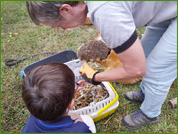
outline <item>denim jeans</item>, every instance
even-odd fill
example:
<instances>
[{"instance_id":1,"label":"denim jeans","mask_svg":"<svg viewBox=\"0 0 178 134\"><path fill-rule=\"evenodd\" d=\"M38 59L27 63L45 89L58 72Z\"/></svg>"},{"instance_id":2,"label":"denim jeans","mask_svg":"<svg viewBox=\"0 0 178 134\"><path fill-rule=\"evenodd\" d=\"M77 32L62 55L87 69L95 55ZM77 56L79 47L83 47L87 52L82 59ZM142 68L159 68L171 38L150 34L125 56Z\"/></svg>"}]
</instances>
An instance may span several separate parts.
<instances>
[{"instance_id":1,"label":"denim jeans","mask_svg":"<svg viewBox=\"0 0 178 134\"><path fill-rule=\"evenodd\" d=\"M143 37L142 37L141 41L144 51L146 58L146 62L147 72L145 76L143 76L143 79L141 83L141 87L142 91L145 95L145 99L142 104L140 108L144 114L151 118L153 118L159 116L161 112L161 108L166 98L169 91L171 85L176 78L177 76L177 16L176 18L166 21L160 23L152 26L147 27Z\"/></svg>"}]
</instances>

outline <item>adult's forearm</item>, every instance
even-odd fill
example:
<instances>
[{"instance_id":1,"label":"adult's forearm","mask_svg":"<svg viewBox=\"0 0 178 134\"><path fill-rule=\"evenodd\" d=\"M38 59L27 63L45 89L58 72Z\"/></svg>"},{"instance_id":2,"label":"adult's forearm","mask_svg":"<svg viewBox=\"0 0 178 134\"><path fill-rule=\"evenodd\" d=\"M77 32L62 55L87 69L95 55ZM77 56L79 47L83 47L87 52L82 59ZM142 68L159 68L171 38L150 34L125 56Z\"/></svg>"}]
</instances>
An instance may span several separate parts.
<instances>
[{"instance_id":1,"label":"adult's forearm","mask_svg":"<svg viewBox=\"0 0 178 134\"><path fill-rule=\"evenodd\" d=\"M142 70L131 73L126 71L123 67L124 66L119 66L121 67L118 67L114 69L107 71L99 73L95 75L94 81L99 82L103 81L116 82L120 82L124 80L127 80L135 78L139 78L143 76L144 74L145 76L145 70Z\"/></svg>"},{"instance_id":2,"label":"adult's forearm","mask_svg":"<svg viewBox=\"0 0 178 134\"><path fill-rule=\"evenodd\" d=\"M120 59L123 65L123 66L118 67L111 70L100 73L99 73L96 75L95 76L94 81L99 82L103 81L118 82L125 80L127 80L135 78L139 78L146 74L146 61L143 49L141 44L138 38L137 39L133 45L123 52L118 54L118 56Z\"/></svg>"}]
</instances>

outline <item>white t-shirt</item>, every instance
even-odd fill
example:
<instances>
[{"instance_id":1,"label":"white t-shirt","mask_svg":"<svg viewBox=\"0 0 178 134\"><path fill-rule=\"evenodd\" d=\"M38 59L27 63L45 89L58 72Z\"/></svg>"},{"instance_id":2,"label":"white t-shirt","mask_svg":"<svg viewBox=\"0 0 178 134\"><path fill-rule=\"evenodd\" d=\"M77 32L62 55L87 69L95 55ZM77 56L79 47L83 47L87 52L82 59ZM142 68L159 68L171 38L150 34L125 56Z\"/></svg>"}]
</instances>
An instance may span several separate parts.
<instances>
[{"instance_id":1,"label":"white t-shirt","mask_svg":"<svg viewBox=\"0 0 178 134\"><path fill-rule=\"evenodd\" d=\"M89 13L92 24L96 26L100 32L103 39L116 53L119 53L124 51L128 48L134 43L137 38L136 28L141 28L141 27L154 25L167 20L177 17L177 1L87 1L85 2L88 8Z\"/></svg>"},{"instance_id":2,"label":"white t-shirt","mask_svg":"<svg viewBox=\"0 0 178 134\"><path fill-rule=\"evenodd\" d=\"M80 115L80 116L84 122L89 128L92 133L96 133L96 128L93 120L90 116L89 118L89 115Z\"/></svg>"}]
</instances>

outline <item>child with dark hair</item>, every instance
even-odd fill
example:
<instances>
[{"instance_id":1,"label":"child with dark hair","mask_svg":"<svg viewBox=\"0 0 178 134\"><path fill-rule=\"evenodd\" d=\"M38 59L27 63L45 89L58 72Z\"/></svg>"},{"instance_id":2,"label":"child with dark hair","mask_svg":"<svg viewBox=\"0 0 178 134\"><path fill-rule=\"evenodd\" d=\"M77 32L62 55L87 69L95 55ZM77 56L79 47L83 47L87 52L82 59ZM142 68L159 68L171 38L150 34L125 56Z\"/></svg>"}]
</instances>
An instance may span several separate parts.
<instances>
[{"instance_id":1,"label":"child with dark hair","mask_svg":"<svg viewBox=\"0 0 178 134\"><path fill-rule=\"evenodd\" d=\"M27 74L23 81L22 93L22 97L27 107L31 114L25 126L22 131L24 133L91 133L91 132L95 133L96 129L92 118L87 115L83 115L73 114L68 115L69 110L73 109L74 102L75 82L75 78L74 74L70 68L66 65L61 63L50 63L39 66L35 68Z\"/></svg>"}]
</instances>

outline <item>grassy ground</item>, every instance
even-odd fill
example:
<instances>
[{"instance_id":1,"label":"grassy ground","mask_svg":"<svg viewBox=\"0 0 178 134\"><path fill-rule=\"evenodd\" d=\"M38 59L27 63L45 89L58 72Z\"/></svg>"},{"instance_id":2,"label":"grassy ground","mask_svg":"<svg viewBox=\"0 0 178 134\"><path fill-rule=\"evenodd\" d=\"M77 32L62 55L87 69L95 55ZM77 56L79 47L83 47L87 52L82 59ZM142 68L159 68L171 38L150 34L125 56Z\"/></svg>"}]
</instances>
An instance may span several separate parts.
<instances>
[{"instance_id":1,"label":"grassy ground","mask_svg":"<svg viewBox=\"0 0 178 134\"><path fill-rule=\"evenodd\" d=\"M22 69L24 67L32 63L47 57L51 55L51 54L42 55L27 59L19 64L14 66L10 67L5 66L5 60L13 58L21 58L35 54L43 52L60 52L67 49L71 49L76 51L79 46L84 43L94 40L96 33L96 29L93 25L89 26L85 25L72 29L67 30L64 34L55 34L51 28L46 26L35 26L31 21L27 13L25 2L12 1L10 2L3 1L1 4L1 133L20 133L26 122L30 114L24 104L21 97L21 90L22 80L19 73ZM139 104L131 104L124 99L123 96L124 93L131 90L136 91L140 87L139 83L132 85L122 85L118 83L112 83L117 92L119 96L119 100L120 104L116 111L111 115L95 123L97 129L97 133L177 133L177 109L171 109L168 103L169 100L177 96L177 82L174 82L170 89L169 93L166 100L163 105L159 123L153 125L145 126L137 130L131 130L126 128L121 124L121 120L123 116L139 109ZM144 29L138 29L139 36L144 33ZM14 33L19 33L15 37Z\"/></svg>"}]
</instances>

